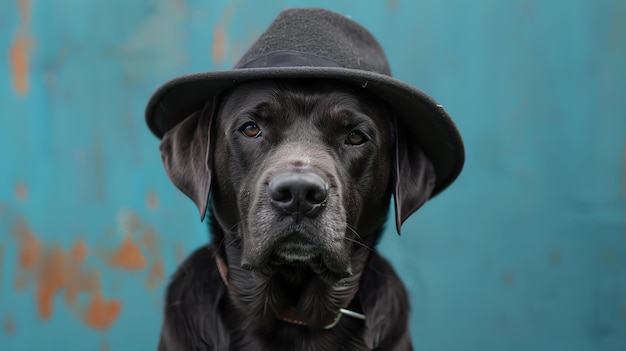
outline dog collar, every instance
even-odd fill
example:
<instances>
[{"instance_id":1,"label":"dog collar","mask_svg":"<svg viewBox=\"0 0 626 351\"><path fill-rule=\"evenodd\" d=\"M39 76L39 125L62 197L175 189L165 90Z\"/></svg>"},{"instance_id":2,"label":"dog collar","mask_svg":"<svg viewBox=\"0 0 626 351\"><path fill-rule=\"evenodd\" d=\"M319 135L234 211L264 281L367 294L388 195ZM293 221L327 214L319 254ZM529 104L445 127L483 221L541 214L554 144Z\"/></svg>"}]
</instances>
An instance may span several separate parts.
<instances>
[{"instance_id":1,"label":"dog collar","mask_svg":"<svg viewBox=\"0 0 626 351\"><path fill-rule=\"evenodd\" d=\"M358 290L358 285L351 293L344 308L340 308L336 316L323 327L324 330L329 330L336 326L344 315L357 319L366 320L366 315L346 309L345 307L347 307L355 297ZM302 326L308 326L308 322L300 316L297 310L293 306L282 313L278 318L281 321L292 324ZM221 278L226 287L229 288L228 275L228 267L224 260L217 254L215 257L216 264Z\"/></svg>"}]
</instances>

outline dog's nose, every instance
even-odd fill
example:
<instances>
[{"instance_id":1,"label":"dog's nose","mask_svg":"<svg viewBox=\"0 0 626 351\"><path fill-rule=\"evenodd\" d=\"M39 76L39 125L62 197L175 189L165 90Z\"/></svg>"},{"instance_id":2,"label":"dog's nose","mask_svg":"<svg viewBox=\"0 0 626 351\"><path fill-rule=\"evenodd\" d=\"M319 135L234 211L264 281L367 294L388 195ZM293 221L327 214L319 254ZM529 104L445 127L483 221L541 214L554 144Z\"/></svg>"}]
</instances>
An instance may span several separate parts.
<instances>
[{"instance_id":1,"label":"dog's nose","mask_svg":"<svg viewBox=\"0 0 626 351\"><path fill-rule=\"evenodd\" d=\"M317 174L310 172L291 172L277 175L269 184L269 192L271 200L274 205L287 213L296 215L297 219L306 216L312 217L317 214L323 209L327 202L329 185Z\"/></svg>"}]
</instances>

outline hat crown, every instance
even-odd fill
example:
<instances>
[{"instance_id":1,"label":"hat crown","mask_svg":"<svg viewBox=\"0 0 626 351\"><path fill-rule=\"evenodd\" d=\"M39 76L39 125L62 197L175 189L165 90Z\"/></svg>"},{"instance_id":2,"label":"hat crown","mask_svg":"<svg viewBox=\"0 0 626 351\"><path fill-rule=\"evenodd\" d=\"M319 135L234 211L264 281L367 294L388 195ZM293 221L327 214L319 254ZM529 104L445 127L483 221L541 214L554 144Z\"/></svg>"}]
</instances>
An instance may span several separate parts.
<instances>
[{"instance_id":1,"label":"hat crown","mask_svg":"<svg viewBox=\"0 0 626 351\"><path fill-rule=\"evenodd\" d=\"M285 66L284 60L264 60L263 58L278 53L304 54L305 59L298 60L289 66L330 66L329 62L334 62L336 67L370 71L391 76L389 64L382 48L378 42L367 29L345 16L320 8L293 8L282 11L270 25L253 44L235 66L235 69L242 68L276 67ZM320 58L320 60L307 60L306 57L311 58Z\"/></svg>"}]
</instances>

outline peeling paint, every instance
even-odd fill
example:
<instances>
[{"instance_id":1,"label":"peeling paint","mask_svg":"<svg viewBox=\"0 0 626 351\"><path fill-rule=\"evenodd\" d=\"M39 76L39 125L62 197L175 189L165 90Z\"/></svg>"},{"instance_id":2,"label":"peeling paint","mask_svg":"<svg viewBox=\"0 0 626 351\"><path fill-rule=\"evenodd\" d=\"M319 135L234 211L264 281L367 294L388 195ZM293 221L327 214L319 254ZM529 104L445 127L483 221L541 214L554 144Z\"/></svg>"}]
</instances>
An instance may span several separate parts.
<instances>
[{"instance_id":1,"label":"peeling paint","mask_svg":"<svg viewBox=\"0 0 626 351\"><path fill-rule=\"evenodd\" d=\"M226 55L226 50L227 36L224 28L219 27L214 30L212 50L212 58L215 63L219 64L225 61Z\"/></svg>"},{"instance_id":2,"label":"peeling paint","mask_svg":"<svg viewBox=\"0 0 626 351\"><path fill-rule=\"evenodd\" d=\"M88 305L85 315L85 323L86 323L93 328L99 330L107 330L118 317L121 310L121 302L118 300L107 300L100 294L94 294L94 295Z\"/></svg>"},{"instance_id":3,"label":"peeling paint","mask_svg":"<svg viewBox=\"0 0 626 351\"><path fill-rule=\"evenodd\" d=\"M27 35L19 34L15 39L9 51L9 58L11 65L11 69L13 76L13 89L18 95L23 96L27 94L29 89L29 83L28 79L29 71L29 51L31 47L31 40Z\"/></svg>"},{"instance_id":4,"label":"peeling paint","mask_svg":"<svg viewBox=\"0 0 626 351\"><path fill-rule=\"evenodd\" d=\"M92 267L83 267L90 253L87 243L82 239L75 240L71 248L66 251L57 243L48 248L42 244L24 218L18 218L10 231L18 244L18 260L16 277L16 290L23 290L26 285L31 284L35 286L35 302L39 316L43 321L50 320L54 314L56 297L64 292L64 298L65 306L88 326L97 330L104 330L109 328L116 319L120 312L122 303L117 300L109 300L103 297L102 292L100 271ZM133 252L135 248L127 243L123 243L120 248L112 258L118 260L125 267L136 267L138 262L128 261L128 257L133 257ZM78 297L80 293L85 293L91 296L88 305L80 305Z\"/></svg>"},{"instance_id":5,"label":"peeling paint","mask_svg":"<svg viewBox=\"0 0 626 351\"><path fill-rule=\"evenodd\" d=\"M11 230L12 235L17 239L19 247L18 252L19 259L18 263L20 270L27 270L33 268L41 252L41 245L26 221L22 218L18 218Z\"/></svg>"},{"instance_id":6,"label":"peeling paint","mask_svg":"<svg viewBox=\"0 0 626 351\"><path fill-rule=\"evenodd\" d=\"M30 23L31 11L31 4L29 0L18 0L19 21L19 25L17 33L9 50L9 60L11 68L13 89L16 94L20 96L24 96L28 93L29 87L29 59L30 51L33 46L33 40L28 34L28 27Z\"/></svg>"},{"instance_id":7,"label":"peeling paint","mask_svg":"<svg viewBox=\"0 0 626 351\"><path fill-rule=\"evenodd\" d=\"M137 271L145 268L147 264L146 260L141 251L140 247L134 242L130 236L126 236L123 240L120 246L110 259L109 263L111 266L132 271Z\"/></svg>"},{"instance_id":8,"label":"peeling paint","mask_svg":"<svg viewBox=\"0 0 626 351\"><path fill-rule=\"evenodd\" d=\"M47 253L44 257L45 264L42 264L41 273L38 283L36 295L38 310L40 317L44 320L48 320L52 316L54 300L57 294L63 287L66 281L66 277L64 275L64 268L66 265L64 254L59 246L55 246L51 252Z\"/></svg>"},{"instance_id":9,"label":"peeling paint","mask_svg":"<svg viewBox=\"0 0 626 351\"><path fill-rule=\"evenodd\" d=\"M234 4L232 4L226 8L224 12L220 17L220 20L217 24L213 32L213 41L211 51L211 56L214 63L219 64L223 63L226 59L227 55L228 37L226 28L227 28L232 19L237 6Z\"/></svg>"}]
</instances>

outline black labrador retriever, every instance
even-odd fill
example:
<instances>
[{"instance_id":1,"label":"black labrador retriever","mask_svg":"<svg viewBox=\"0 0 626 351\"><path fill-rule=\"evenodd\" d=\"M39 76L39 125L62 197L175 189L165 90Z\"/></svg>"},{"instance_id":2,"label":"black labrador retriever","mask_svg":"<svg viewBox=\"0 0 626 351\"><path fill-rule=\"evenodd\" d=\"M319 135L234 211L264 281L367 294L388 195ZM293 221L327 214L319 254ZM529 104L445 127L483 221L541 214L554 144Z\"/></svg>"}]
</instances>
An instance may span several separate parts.
<instances>
[{"instance_id":1,"label":"black labrador retriever","mask_svg":"<svg viewBox=\"0 0 626 351\"><path fill-rule=\"evenodd\" d=\"M400 222L429 198L435 182L434 168L413 140L407 140L387 105L362 91L333 81L294 80L258 81L240 85L186 119L164 135L161 151L167 173L176 186L196 202L202 215L209 206L212 243L195 251L179 268L167 290L164 321L159 350L412 350L408 322L409 303L405 288L388 262L374 250L384 225L393 193L396 203L396 220Z\"/></svg>"}]
</instances>

